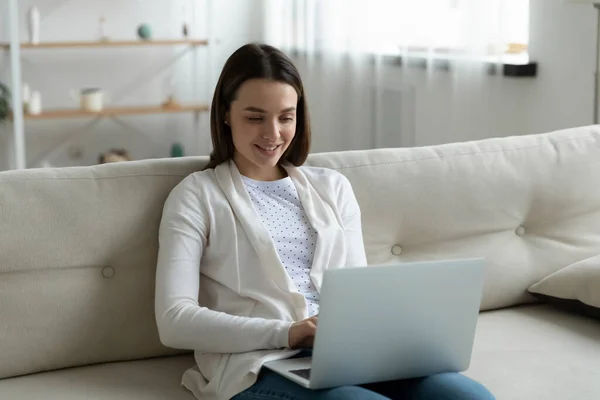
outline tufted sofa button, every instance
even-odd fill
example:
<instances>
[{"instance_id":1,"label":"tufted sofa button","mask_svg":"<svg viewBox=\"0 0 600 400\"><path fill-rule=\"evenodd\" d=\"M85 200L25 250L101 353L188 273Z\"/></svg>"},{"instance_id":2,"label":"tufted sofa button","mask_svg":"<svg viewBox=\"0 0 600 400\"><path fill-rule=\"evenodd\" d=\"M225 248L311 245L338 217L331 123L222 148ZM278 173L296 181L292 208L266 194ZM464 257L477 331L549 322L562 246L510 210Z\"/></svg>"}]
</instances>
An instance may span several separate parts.
<instances>
[{"instance_id":1,"label":"tufted sofa button","mask_svg":"<svg viewBox=\"0 0 600 400\"><path fill-rule=\"evenodd\" d=\"M516 234L519 236L524 236L525 232L525 228L522 226L518 226L516 230Z\"/></svg>"},{"instance_id":2,"label":"tufted sofa button","mask_svg":"<svg viewBox=\"0 0 600 400\"><path fill-rule=\"evenodd\" d=\"M102 268L102 276L107 279L109 279L113 277L115 272L113 267L109 266Z\"/></svg>"},{"instance_id":3,"label":"tufted sofa button","mask_svg":"<svg viewBox=\"0 0 600 400\"><path fill-rule=\"evenodd\" d=\"M402 252L402 247L399 245L394 245L391 250L391 253L394 255L399 256Z\"/></svg>"}]
</instances>

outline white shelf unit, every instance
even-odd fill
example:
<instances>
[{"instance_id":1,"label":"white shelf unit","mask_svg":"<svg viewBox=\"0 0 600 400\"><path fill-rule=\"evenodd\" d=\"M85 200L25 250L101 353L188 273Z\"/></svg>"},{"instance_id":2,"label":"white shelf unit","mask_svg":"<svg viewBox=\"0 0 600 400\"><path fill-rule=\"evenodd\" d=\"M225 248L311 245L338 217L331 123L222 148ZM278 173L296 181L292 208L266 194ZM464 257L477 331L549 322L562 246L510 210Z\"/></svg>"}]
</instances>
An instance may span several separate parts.
<instances>
[{"instance_id":1,"label":"white shelf unit","mask_svg":"<svg viewBox=\"0 0 600 400\"><path fill-rule=\"evenodd\" d=\"M73 49L95 49L125 47L182 46L189 46L192 50L200 46L208 48L207 67L205 72L210 76L207 81L211 84L211 61L215 40L212 36L211 18L207 17L208 36L204 39L193 39L183 38L171 39L87 41L70 41L42 42L38 44L33 44L20 41L20 35L19 18L20 12L17 0L8 0L8 14L9 42L0 44L0 51L8 51L10 60L12 114L9 116L12 127L14 160L10 169L23 169L28 168L25 134L25 125L28 120L82 118L97 118L110 117L114 118L127 115L143 115L181 113L187 112L195 114L194 123L194 134L198 135L199 114L209 111L209 105L203 103L168 105L142 105L138 106L110 107L104 109L100 112L89 112L79 109L46 109L38 115L27 115L22 108L14 105L23 104L22 89L22 76L21 65L22 51ZM213 8L212 1L208 0L206 4L209 16ZM196 57L194 53L194 75L198 70ZM57 147L66 145L64 140ZM51 154L56 148L45 152ZM196 83L197 77L193 76L192 80Z\"/></svg>"}]
</instances>

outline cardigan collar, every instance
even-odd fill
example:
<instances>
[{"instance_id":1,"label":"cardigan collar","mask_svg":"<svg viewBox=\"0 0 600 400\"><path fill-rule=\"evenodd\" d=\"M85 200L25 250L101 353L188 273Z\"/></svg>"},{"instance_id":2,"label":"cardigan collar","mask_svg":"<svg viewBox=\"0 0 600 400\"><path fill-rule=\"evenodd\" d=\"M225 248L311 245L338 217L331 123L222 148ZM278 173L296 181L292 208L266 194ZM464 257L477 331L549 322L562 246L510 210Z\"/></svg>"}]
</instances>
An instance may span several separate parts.
<instances>
[{"instance_id":1,"label":"cardigan collar","mask_svg":"<svg viewBox=\"0 0 600 400\"><path fill-rule=\"evenodd\" d=\"M274 243L267 228L263 224L251 201L240 173L234 161L230 160L219 165L215 169L216 178L249 240L260 260L260 265L264 270L265 275L272 277L274 282L280 289L290 293L299 294L294 283L287 273L281 261ZM310 275L314 285L320 291L324 272L332 261L336 244L326 238L332 237L326 233L331 229L341 229L335 213L328 202L323 198L301 169L290 164L284 164L283 167L295 185L301 203L306 213L308 220L317 233L317 241Z\"/></svg>"}]
</instances>

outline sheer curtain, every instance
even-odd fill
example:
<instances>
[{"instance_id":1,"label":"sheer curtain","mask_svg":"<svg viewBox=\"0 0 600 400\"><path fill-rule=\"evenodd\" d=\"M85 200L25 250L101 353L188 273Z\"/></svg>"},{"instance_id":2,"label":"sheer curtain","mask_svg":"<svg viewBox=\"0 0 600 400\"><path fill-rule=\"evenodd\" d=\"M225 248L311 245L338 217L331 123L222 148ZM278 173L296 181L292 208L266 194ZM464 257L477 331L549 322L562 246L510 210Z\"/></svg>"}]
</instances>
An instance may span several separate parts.
<instances>
[{"instance_id":1,"label":"sheer curtain","mask_svg":"<svg viewBox=\"0 0 600 400\"><path fill-rule=\"evenodd\" d=\"M288 1L266 0L264 4L265 40L292 55L304 79L314 125L314 151L344 150L413 145L419 143L415 126L420 118L415 113L415 104L419 85L432 85L439 74L451 80L451 85L472 85L484 79L491 79L490 66L506 62L527 62L528 0L294 0Z\"/></svg>"}]
</instances>

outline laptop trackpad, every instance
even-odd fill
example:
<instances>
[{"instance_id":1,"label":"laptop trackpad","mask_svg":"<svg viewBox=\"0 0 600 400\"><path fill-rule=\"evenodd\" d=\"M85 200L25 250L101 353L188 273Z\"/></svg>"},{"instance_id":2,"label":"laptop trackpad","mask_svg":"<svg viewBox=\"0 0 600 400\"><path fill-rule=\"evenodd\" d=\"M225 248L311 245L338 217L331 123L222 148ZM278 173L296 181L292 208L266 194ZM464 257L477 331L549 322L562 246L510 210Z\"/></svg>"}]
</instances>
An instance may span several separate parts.
<instances>
[{"instance_id":1,"label":"laptop trackpad","mask_svg":"<svg viewBox=\"0 0 600 400\"><path fill-rule=\"evenodd\" d=\"M274 361L265 363L264 367L268 368L274 371L279 373L283 373L287 372L303 378L309 380L309 372L311 365L312 359L310 356L305 358L296 358Z\"/></svg>"}]
</instances>

